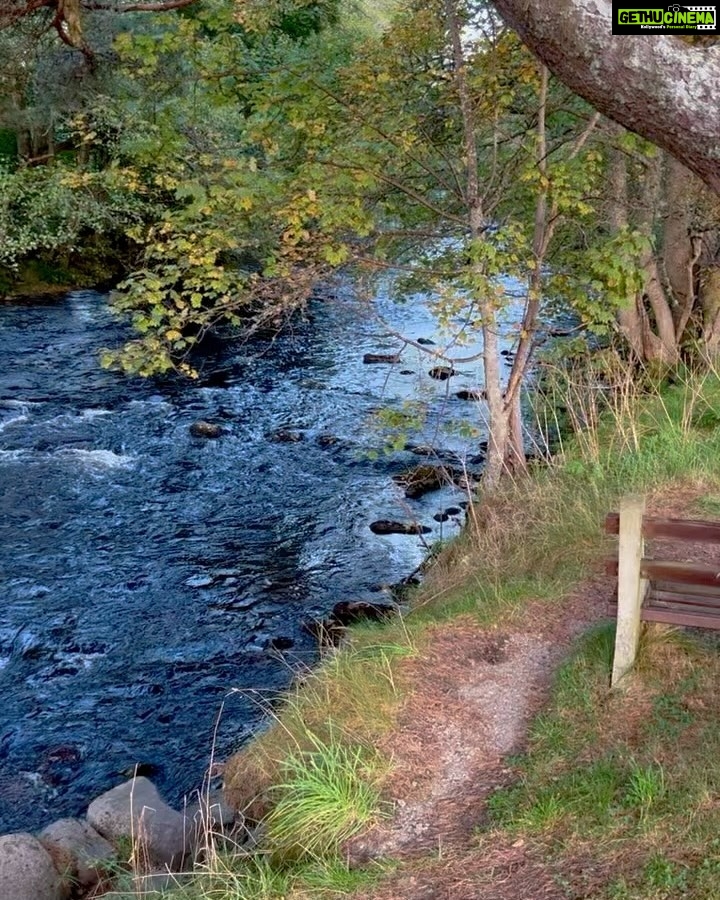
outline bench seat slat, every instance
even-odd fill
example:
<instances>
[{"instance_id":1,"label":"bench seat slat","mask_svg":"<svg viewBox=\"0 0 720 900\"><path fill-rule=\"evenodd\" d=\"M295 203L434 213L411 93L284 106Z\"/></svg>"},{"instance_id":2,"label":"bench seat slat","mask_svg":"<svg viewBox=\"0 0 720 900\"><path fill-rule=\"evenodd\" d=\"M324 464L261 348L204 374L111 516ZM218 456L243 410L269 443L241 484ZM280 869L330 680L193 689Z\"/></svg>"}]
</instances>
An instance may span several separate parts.
<instances>
[{"instance_id":1,"label":"bench seat slat","mask_svg":"<svg viewBox=\"0 0 720 900\"><path fill-rule=\"evenodd\" d=\"M712 587L705 585L681 584L658 580L653 582L652 589L656 592L665 591L671 593L681 593L687 595L696 595L703 598L716 599L720 604L720 586L716 587Z\"/></svg>"},{"instance_id":2,"label":"bench seat slat","mask_svg":"<svg viewBox=\"0 0 720 900\"><path fill-rule=\"evenodd\" d=\"M650 607L643 607L641 611L641 619L645 621L662 623L680 626L715 629L720 629L720 615L710 615L667 609L657 609Z\"/></svg>"},{"instance_id":3,"label":"bench seat slat","mask_svg":"<svg viewBox=\"0 0 720 900\"><path fill-rule=\"evenodd\" d=\"M720 589L720 567L697 564L644 558L641 562L641 575L655 582L666 582L674 584L681 584L716 589ZM609 575L618 575L618 559L606 559L605 572Z\"/></svg>"},{"instance_id":4,"label":"bench seat slat","mask_svg":"<svg viewBox=\"0 0 720 900\"><path fill-rule=\"evenodd\" d=\"M691 597L680 594L669 594L665 592L657 593L652 591L646 599L642 608L675 609L684 612L696 612L711 615L720 615L720 604L711 600L705 603L702 597ZM614 616L617 610L617 598L612 598L607 605Z\"/></svg>"},{"instance_id":5,"label":"bench seat slat","mask_svg":"<svg viewBox=\"0 0 720 900\"><path fill-rule=\"evenodd\" d=\"M688 520L660 517L644 516L642 534L647 538L684 540L714 543L720 543L720 522L707 520ZM619 513L611 513L606 516L605 523L605 531L609 534L619 534Z\"/></svg>"},{"instance_id":6,"label":"bench seat slat","mask_svg":"<svg viewBox=\"0 0 720 900\"><path fill-rule=\"evenodd\" d=\"M643 576L653 581L662 581L676 583L706 586L716 588L720 586L720 568L716 566L710 566L701 564L649 559L645 558L641 563L641 571Z\"/></svg>"},{"instance_id":7,"label":"bench seat slat","mask_svg":"<svg viewBox=\"0 0 720 900\"><path fill-rule=\"evenodd\" d=\"M675 591L658 590L652 587L645 605L653 605L657 603L668 604L676 604L682 606L694 606L701 607L711 610L717 610L720 614L720 598L716 596L705 596L698 594L690 593L686 593L681 590Z\"/></svg>"}]
</instances>

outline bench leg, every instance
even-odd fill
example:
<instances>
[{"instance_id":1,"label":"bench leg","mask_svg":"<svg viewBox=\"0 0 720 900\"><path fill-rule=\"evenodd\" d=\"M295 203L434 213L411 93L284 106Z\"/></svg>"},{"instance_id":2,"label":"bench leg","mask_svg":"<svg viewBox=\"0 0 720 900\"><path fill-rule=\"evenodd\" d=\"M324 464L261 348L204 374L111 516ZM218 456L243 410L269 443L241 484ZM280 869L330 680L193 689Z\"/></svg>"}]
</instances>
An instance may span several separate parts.
<instances>
[{"instance_id":1,"label":"bench leg","mask_svg":"<svg viewBox=\"0 0 720 900\"><path fill-rule=\"evenodd\" d=\"M616 637L611 682L611 686L615 687L634 665L639 640L641 608L648 585L647 580L642 578L640 572L644 549L642 530L644 507L644 497L632 496L622 499L620 506L618 557L618 601Z\"/></svg>"}]
</instances>

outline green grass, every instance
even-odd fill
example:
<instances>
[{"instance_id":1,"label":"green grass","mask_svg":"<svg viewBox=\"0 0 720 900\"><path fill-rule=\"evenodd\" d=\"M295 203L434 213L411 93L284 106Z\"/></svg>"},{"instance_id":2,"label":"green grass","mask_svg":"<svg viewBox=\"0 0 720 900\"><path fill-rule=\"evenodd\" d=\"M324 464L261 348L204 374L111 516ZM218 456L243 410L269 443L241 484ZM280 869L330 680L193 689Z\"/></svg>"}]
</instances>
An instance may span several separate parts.
<instances>
[{"instance_id":1,"label":"green grass","mask_svg":"<svg viewBox=\"0 0 720 900\"><path fill-rule=\"evenodd\" d=\"M644 640L643 657L627 694L610 692L607 686L610 668L607 644L613 629L600 627L585 635L573 655L557 675L552 702L532 724L527 753L516 761L520 779L514 786L496 792L489 800L490 833L505 832L536 847L560 873L579 854L590 868L613 861L612 870L624 873L610 878L596 900L660 900L664 898L720 898L720 802L720 701L717 696L720 656L715 648L674 633L649 631Z\"/></svg>"},{"instance_id":2,"label":"green grass","mask_svg":"<svg viewBox=\"0 0 720 900\"><path fill-rule=\"evenodd\" d=\"M468 530L440 557L419 597L415 614L420 622L448 619L460 614L474 613L483 621L492 621L521 612L528 599L554 599L562 596L608 553L613 541L604 538L600 530L606 513L616 507L622 495L632 491L652 493L677 483L702 483L707 495L716 497L715 508L720 510L720 428L708 426L708 422L720 421L720 380L713 374L649 392L627 388L614 408L603 398L604 410L581 417L599 424L565 440L557 457L546 467L533 469L529 477L508 478L490 495L481 495L470 517ZM598 397L576 396L578 404L599 404ZM711 499L704 508L712 515Z\"/></svg>"},{"instance_id":3,"label":"green grass","mask_svg":"<svg viewBox=\"0 0 720 900\"><path fill-rule=\"evenodd\" d=\"M379 767L377 758L361 746L351 746L335 741L326 743L314 736L311 750L297 751L283 759L280 783L274 786L275 804L266 820L268 845L274 857L282 860L305 857L326 859L338 853L342 844L376 819L380 800L377 786Z\"/></svg>"},{"instance_id":4,"label":"green grass","mask_svg":"<svg viewBox=\"0 0 720 900\"><path fill-rule=\"evenodd\" d=\"M149 885L144 888L142 879L134 881L130 874L120 880L110 895L114 900L161 900L165 898L169 900L333 900L370 886L380 878L388 868L377 864L363 870L350 869L345 862L337 858L330 860L313 860L279 867L266 855L216 854L210 860L198 865L193 873L179 873L174 876L175 885L163 892L151 890Z\"/></svg>"}]
</instances>

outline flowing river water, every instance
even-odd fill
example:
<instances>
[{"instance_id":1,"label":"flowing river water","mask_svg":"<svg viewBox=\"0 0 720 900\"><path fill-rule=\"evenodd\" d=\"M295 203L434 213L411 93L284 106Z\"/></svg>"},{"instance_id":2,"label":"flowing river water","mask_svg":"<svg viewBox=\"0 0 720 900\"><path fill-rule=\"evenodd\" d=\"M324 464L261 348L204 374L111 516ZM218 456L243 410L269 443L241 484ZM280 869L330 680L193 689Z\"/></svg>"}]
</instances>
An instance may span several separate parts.
<instances>
[{"instance_id":1,"label":"flowing river water","mask_svg":"<svg viewBox=\"0 0 720 900\"><path fill-rule=\"evenodd\" d=\"M463 366L449 384L426 377L433 361L408 348L400 366L362 365L364 352L393 352L400 342L386 336L374 315L349 301L311 303L309 317L271 345L231 345L205 363L199 383L134 380L99 368L98 349L120 342L124 333L97 292L77 291L58 301L0 308L0 574L0 832L38 828L59 816L79 814L95 795L119 782L136 763L148 766L157 785L172 804L199 786L210 759L214 722L224 702L214 755L222 759L263 723L265 702L287 686L298 668L316 661L315 641L301 629L303 619L325 614L339 599L378 599L377 585L400 580L420 562L428 547L416 536L376 537L367 527L375 518L416 519L432 528L427 542L458 532L459 516L438 524L432 516L462 498L451 487L407 502L390 475L423 460L406 451L387 454L370 418L375 410L420 398L433 410L482 426L482 404L455 400L453 392L479 384L479 362ZM418 304L394 307L380 298L378 307L409 337L435 338L433 318ZM473 454L478 442L428 433L415 438ZM221 424L225 433L217 440L193 438L188 427L200 418ZM300 432L303 440L282 442L271 439L280 428Z\"/></svg>"}]
</instances>

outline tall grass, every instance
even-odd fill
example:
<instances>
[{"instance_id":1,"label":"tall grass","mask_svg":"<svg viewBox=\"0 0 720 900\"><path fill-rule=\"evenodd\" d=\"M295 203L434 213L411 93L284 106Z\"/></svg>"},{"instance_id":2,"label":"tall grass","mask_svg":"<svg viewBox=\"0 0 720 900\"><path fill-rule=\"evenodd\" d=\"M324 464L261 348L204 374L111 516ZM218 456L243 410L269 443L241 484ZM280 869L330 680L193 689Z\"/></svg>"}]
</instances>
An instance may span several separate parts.
<instances>
[{"instance_id":1,"label":"tall grass","mask_svg":"<svg viewBox=\"0 0 720 900\"><path fill-rule=\"evenodd\" d=\"M321 859L337 854L344 843L376 819L379 808L379 792L377 786L379 770L378 761L361 746L351 746L335 741L327 743L312 735L312 750L292 753L282 761L281 782L273 787L276 801L266 820L268 846L275 858L283 859L309 857Z\"/></svg>"},{"instance_id":2,"label":"tall grass","mask_svg":"<svg viewBox=\"0 0 720 900\"><path fill-rule=\"evenodd\" d=\"M560 370L552 372L546 387L549 409L566 409L563 423L554 420L549 412L538 409L537 431L541 444L549 440L549 431L562 424L555 455L548 462L531 466L530 474L507 478L490 494L481 490L465 532L437 562L418 601L417 616L426 620L470 612L487 619L514 614L528 598L556 598L604 557L609 546L602 537L602 520L628 491L656 492L677 481L717 485L720 474L720 379L714 370L701 374L684 371L676 373L673 384L659 384L648 375L634 373L611 356L602 379L597 368L588 371Z\"/></svg>"}]
</instances>

